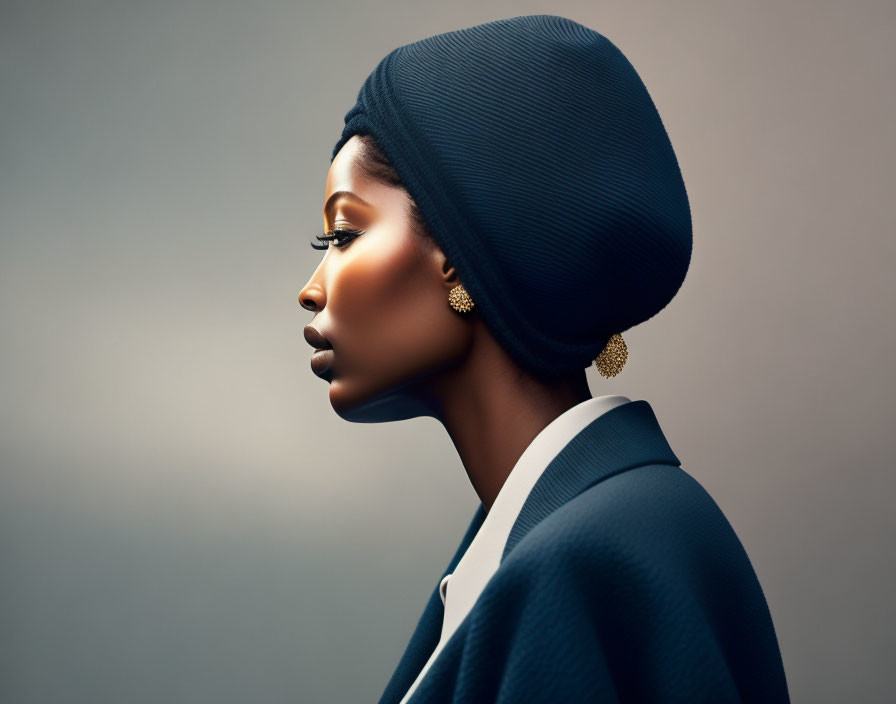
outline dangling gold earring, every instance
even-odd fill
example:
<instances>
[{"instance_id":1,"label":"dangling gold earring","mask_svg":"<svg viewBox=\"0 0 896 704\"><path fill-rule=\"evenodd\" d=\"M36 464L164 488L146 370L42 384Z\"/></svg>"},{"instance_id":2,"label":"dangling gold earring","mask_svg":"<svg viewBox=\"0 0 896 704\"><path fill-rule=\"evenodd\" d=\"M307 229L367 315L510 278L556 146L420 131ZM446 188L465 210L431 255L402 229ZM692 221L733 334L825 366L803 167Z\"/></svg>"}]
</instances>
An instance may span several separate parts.
<instances>
[{"instance_id":1,"label":"dangling gold earring","mask_svg":"<svg viewBox=\"0 0 896 704\"><path fill-rule=\"evenodd\" d=\"M622 337L619 333L614 333L609 339L603 350L594 360L594 364L602 376L609 378L617 375L626 363L628 356L627 347Z\"/></svg>"},{"instance_id":2,"label":"dangling gold earring","mask_svg":"<svg viewBox=\"0 0 896 704\"><path fill-rule=\"evenodd\" d=\"M474 303L468 292L464 288L460 283L449 291L448 298L450 306L455 310L462 313L468 312L474 307Z\"/></svg>"}]
</instances>

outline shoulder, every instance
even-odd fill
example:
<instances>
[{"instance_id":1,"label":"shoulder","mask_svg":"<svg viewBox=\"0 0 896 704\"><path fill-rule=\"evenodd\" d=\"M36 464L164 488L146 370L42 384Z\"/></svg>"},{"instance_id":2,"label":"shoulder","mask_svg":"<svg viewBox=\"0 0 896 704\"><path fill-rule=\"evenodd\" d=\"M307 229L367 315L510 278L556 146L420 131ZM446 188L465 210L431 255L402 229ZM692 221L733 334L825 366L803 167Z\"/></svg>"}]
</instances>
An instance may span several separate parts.
<instances>
[{"instance_id":1,"label":"shoulder","mask_svg":"<svg viewBox=\"0 0 896 704\"><path fill-rule=\"evenodd\" d=\"M787 701L786 686L774 629L764 596L746 552L718 505L699 483L678 466L648 464L604 479L561 506L532 528L506 556L483 594L484 613L519 617L532 638L545 638L548 644L571 642L591 645L602 653L614 681L624 691L644 694L638 701L666 701L669 692L689 693L691 700L738 701L738 689L746 701Z\"/></svg>"},{"instance_id":2,"label":"shoulder","mask_svg":"<svg viewBox=\"0 0 896 704\"><path fill-rule=\"evenodd\" d=\"M621 472L592 486L544 518L507 555L496 574L498 583L521 584L531 594L555 588L558 580L587 600L599 599L605 609L627 609L637 602L652 611L663 610L680 615L711 612L719 614L730 607L764 614L767 607L756 574L741 542L720 508L701 484L677 465L648 465Z\"/></svg>"},{"instance_id":3,"label":"shoulder","mask_svg":"<svg viewBox=\"0 0 896 704\"><path fill-rule=\"evenodd\" d=\"M657 464L626 470L599 482L554 511L530 531L507 557L519 552L517 559L524 561L549 559L634 560L647 557L660 563L673 558L690 558L718 559L721 553L730 552L739 560L745 558L742 545L720 507L699 482L678 466Z\"/></svg>"}]
</instances>

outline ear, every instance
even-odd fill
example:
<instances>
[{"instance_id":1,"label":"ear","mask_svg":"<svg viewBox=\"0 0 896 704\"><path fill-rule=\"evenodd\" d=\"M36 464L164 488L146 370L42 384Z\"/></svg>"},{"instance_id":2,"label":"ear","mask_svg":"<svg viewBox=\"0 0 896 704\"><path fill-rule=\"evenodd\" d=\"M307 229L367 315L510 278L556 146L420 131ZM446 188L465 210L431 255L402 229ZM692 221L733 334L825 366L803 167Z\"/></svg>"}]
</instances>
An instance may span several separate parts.
<instances>
[{"instance_id":1,"label":"ear","mask_svg":"<svg viewBox=\"0 0 896 704\"><path fill-rule=\"evenodd\" d=\"M457 273L454 267L447 258L445 258L442 267L442 274L443 280L448 287L453 287L460 283Z\"/></svg>"},{"instance_id":2,"label":"ear","mask_svg":"<svg viewBox=\"0 0 896 704\"><path fill-rule=\"evenodd\" d=\"M443 285L448 291L460 283L456 270L439 246L433 246L430 252L431 257L435 264Z\"/></svg>"}]
</instances>

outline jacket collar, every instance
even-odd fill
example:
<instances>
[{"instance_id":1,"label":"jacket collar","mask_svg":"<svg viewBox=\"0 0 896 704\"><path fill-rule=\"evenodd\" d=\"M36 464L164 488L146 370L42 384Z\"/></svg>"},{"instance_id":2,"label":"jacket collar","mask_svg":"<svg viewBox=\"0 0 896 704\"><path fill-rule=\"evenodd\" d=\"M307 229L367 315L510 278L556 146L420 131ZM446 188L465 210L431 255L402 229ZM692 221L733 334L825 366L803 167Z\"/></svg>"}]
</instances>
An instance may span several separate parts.
<instances>
[{"instance_id":1,"label":"jacket collar","mask_svg":"<svg viewBox=\"0 0 896 704\"><path fill-rule=\"evenodd\" d=\"M666 464L680 466L680 462L670 447L648 402L640 400L620 405L600 415L573 438L548 465L530 492L512 528L502 556L502 561L527 533L549 514L587 489L606 478L631 468L651 464Z\"/></svg>"},{"instance_id":2,"label":"jacket collar","mask_svg":"<svg viewBox=\"0 0 896 704\"><path fill-rule=\"evenodd\" d=\"M502 556L502 561L527 533L552 512L598 482L628 469L650 464L681 465L665 438L652 409L647 401L639 400L625 403L601 414L574 437L547 466L533 487L515 521ZM447 574L452 573L481 526L486 515L485 507L480 503L454 555L438 580L408 645L379 703L392 704L399 702L429 658L439 641L444 611L438 585Z\"/></svg>"}]
</instances>

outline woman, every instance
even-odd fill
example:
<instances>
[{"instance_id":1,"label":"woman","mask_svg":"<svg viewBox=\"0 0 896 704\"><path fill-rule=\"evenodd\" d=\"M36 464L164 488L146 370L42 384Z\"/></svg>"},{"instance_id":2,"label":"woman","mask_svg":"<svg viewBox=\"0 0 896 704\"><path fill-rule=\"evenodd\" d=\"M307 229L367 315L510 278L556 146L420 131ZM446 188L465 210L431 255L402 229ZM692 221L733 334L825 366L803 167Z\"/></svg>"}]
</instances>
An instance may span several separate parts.
<instances>
[{"instance_id":1,"label":"woman","mask_svg":"<svg viewBox=\"0 0 896 704\"><path fill-rule=\"evenodd\" d=\"M691 216L679 166L658 114L635 69L606 37L564 17L531 14L433 36L391 51L365 80L332 154L325 192L323 258L298 298L315 315L306 330L314 372L329 382L329 401L342 419L374 423L429 415L445 425L481 504L439 580L380 702L788 702L786 681L772 621L760 585L738 538L711 496L680 467L647 401L615 396L590 397L585 371L592 361L607 378L618 373L628 356L620 333L654 315L670 301L683 282L691 256Z\"/></svg>"}]
</instances>

